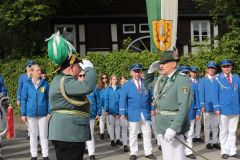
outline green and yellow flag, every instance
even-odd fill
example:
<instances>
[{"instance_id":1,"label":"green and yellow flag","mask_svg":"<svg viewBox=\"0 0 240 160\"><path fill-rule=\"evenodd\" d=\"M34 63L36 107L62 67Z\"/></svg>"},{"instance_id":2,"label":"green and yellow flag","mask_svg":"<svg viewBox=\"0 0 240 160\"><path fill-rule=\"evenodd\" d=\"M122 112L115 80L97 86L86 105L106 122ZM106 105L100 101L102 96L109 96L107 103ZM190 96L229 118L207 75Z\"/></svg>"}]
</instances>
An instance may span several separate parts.
<instances>
[{"instance_id":1,"label":"green and yellow flag","mask_svg":"<svg viewBox=\"0 0 240 160\"><path fill-rule=\"evenodd\" d=\"M148 21L150 32L151 50L152 52L161 51L173 50L174 49L176 45L177 33L177 29L178 9L178 0L146 0L147 9L148 17Z\"/></svg>"}]
</instances>

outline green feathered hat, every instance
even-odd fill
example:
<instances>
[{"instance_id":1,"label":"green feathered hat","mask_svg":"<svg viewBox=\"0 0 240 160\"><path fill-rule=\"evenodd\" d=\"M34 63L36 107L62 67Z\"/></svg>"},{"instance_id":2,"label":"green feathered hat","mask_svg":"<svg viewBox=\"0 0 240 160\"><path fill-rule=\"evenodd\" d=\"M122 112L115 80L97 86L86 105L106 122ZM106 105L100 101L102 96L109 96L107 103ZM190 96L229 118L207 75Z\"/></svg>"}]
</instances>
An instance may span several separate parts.
<instances>
[{"instance_id":1,"label":"green feathered hat","mask_svg":"<svg viewBox=\"0 0 240 160\"><path fill-rule=\"evenodd\" d=\"M61 36L59 30L58 32L54 34L49 38L45 41L48 41L48 55L51 60L56 64L61 65L67 60L71 58L72 53L76 53L76 50L72 44L66 40Z\"/></svg>"}]
</instances>

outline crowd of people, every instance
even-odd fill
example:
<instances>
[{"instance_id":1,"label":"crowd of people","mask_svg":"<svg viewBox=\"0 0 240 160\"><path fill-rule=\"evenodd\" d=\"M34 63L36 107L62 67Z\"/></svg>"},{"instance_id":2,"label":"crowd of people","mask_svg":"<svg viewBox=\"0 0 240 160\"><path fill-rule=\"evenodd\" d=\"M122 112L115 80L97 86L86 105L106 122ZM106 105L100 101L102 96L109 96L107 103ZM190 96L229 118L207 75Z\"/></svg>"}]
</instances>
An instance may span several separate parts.
<instances>
[{"instance_id":1,"label":"crowd of people","mask_svg":"<svg viewBox=\"0 0 240 160\"><path fill-rule=\"evenodd\" d=\"M28 136L30 140L30 146L31 160L37 160L38 152L38 146L40 146L43 160L48 160L48 140L51 140L56 152L56 156L58 160L80 160L87 151L90 160L95 160L95 120L99 121L99 138L104 139L109 136L111 146L123 146L123 152L130 152L130 160L136 160L138 152L138 140L142 134L145 159L158 159L152 152L152 138L153 136L158 146L158 150L162 150L163 160L182 160L188 158L195 159L193 142L205 142L206 148L210 150L214 148L221 150L221 157L226 160L229 157L240 158L236 151L236 132L238 124L238 119L240 111L240 81L239 76L232 73L233 62L226 59L221 61L220 65L222 72L217 74L217 64L210 60L206 66L206 72L203 77L199 77L199 69L195 66L179 66L178 62L179 58L175 56L175 52L166 52L160 57L160 61L153 62L147 71L143 72L141 64L134 64L130 66L129 70L131 78L127 80L126 76L108 75L104 73L99 74L98 80L96 80L96 74L92 63L87 60L79 60L74 56L69 60L66 61L59 72L54 78L49 86L46 77L46 73L42 71L40 66L31 60L25 64L26 73L21 75L18 82L17 97L17 104L20 108L21 112L21 118L28 128ZM7 91L1 76L0 83L1 94L7 96Z\"/></svg>"}]
</instances>

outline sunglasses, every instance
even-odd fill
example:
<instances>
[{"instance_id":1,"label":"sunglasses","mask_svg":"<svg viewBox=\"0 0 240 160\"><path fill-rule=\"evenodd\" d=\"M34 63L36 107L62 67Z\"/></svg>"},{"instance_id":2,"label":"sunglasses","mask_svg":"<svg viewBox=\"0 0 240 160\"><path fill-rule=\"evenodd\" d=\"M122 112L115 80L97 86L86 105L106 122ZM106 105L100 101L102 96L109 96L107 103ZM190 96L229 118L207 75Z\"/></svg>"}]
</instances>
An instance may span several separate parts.
<instances>
[{"instance_id":1,"label":"sunglasses","mask_svg":"<svg viewBox=\"0 0 240 160\"><path fill-rule=\"evenodd\" d=\"M85 77L85 74L80 74L79 76L80 78Z\"/></svg>"},{"instance_id":2,"label":"sunglasses","mask_svg":"<svg viewBox=\"0 0 240 160\"><path fill-rule=\"evenodd\" d=\"M225 66L221 66L224 68L230 68L231 65L223 65Z\"/></svg>"},{"instance_id":3,"label":"sunglasses","mask_svg":"<svg viewBox=\"0 0 240 160\"><path fill-rule=\"evenodd\" d=\"M102 79L107 79L107 77L102 77Z\"/></svg>"}]
</instances>

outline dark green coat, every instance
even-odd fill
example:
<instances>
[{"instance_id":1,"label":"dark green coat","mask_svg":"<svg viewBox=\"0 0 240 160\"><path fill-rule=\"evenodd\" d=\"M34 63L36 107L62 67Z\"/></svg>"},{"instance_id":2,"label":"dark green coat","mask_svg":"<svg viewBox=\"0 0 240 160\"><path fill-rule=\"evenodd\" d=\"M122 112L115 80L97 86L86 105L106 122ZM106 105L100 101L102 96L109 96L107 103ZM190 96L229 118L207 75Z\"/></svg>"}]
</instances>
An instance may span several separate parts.
<instances>
[{"instance_id":1,"label":"dark green coat","mask_svg":"<svg viewBox=\"0 0 240 160\"><path fill-rule=\"evenodd\" d=\"M56 112L60 110L80 111L84 113L89 113L89 106L88 104L81 106L77 106L70 103L64 98L61 92L60 87L60 82L62 77L65 76L64 85L65 92L68 97L75 100L79 101L83 101L86 99L86 95L91 92L94 88L96 84L96 71L92 68L86 68L85 73L86 77L84 83L77 80L72 76L61 73L58 75L56 75L50 85L49 93L49 97L52 114L49 124L49 140L54 140L70 142L84 142L90 139L89 118L90 117L61 113Z\"/></svg>"},{"instance_id":2,"label":"dark green coat","mask_svg":"<svg viewBox=\"0 0 240 160\"><path fill-rule=\"evenodd\" d=\"M162 76L157 79L159 80L154 79L154 74L146 74L145 82L147 86L152 86L154 85L155 94L154 100L154 104L156 108L156 126L158 134L164 134L166 130L166 129L170 127L172 129L178 134L186 133L189 129L190 125L188 118L188 114L191 104L192 99L191 90L191 84L188 77L180 73L176 73L174 80L169 79L164 88L163 85L163 80L165 76Z\"/></svg>"}]
</instances>

